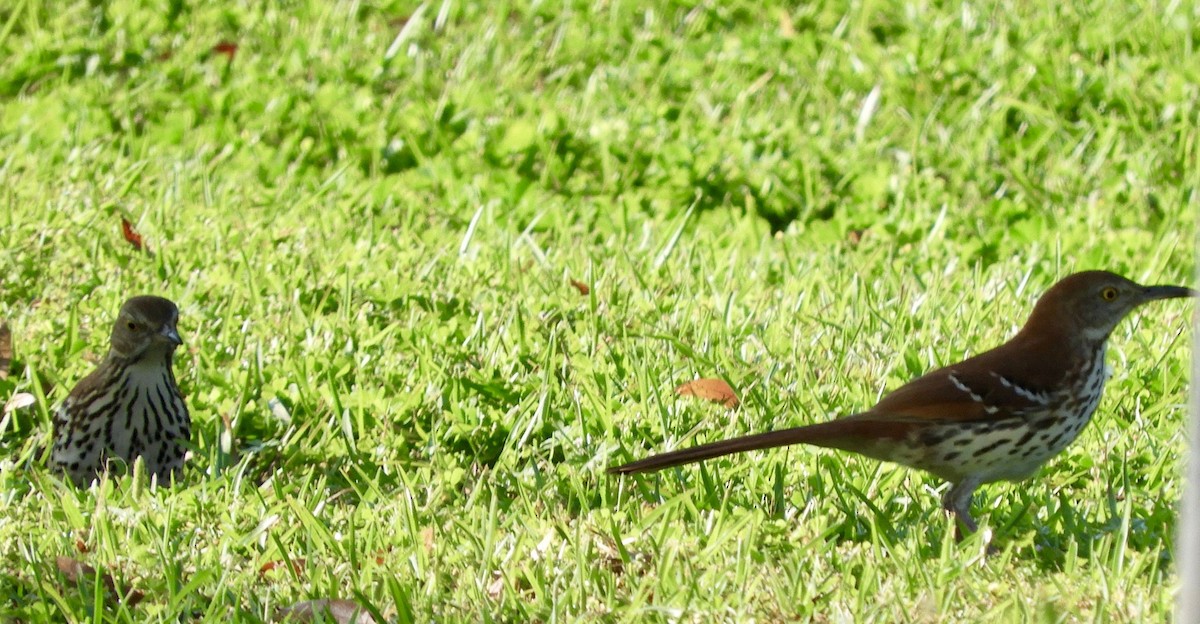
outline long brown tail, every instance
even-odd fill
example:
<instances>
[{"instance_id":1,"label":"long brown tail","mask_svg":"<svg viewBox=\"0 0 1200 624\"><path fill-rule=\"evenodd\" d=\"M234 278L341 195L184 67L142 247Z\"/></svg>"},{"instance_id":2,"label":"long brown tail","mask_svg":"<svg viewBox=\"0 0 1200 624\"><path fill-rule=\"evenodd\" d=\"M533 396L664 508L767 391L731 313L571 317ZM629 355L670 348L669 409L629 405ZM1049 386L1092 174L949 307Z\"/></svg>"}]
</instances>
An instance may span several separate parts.
<instances>
[{"instance_id":1,"label":"long brown tail","mask_svg":"<svg viewBox=\"0 0 1200 624\"><path fill-rule=\"evenodd\" d=\"M910 423L882 418L875 414L863 413L823 423L744 436L650 456L641 460L609 468L607 472L611 474L626 474L655 471L735 453L783 446L800 443L852 451L887 460L876 451L877 443L890 439L900 439L908 433Z\"/></svg>"}]
</instances>

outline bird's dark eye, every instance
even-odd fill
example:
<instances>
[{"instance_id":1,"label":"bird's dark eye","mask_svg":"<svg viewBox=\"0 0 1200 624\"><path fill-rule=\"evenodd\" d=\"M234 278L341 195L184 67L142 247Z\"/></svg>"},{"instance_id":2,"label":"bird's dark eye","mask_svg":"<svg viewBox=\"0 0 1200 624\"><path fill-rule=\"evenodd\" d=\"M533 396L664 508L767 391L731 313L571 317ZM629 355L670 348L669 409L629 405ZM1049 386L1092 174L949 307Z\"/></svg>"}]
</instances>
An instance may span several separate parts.
<instances>
[{"instance_id":1,"label":"bird's dark eye","mask_svg":"<svg viewBox=\"0 0 1200 624\"><path fill-rule=\"evenodd\" d=\"M137 331L139 328L136 322L130 321L127 324L128 329L132 331Z\"/></svg>"},{"instance_id":2,"label":"bird's dark eye","mask_svg":"<svg viewBox=\"0 0 1200 624\"><path fill-rule=\"evenodd\" d=\"M1117 299L1119 294L1116 288L1110 287L1105 287L1100 293L1102 299L1106 301L1113 301Z\"/></svg>"}]
</instances>

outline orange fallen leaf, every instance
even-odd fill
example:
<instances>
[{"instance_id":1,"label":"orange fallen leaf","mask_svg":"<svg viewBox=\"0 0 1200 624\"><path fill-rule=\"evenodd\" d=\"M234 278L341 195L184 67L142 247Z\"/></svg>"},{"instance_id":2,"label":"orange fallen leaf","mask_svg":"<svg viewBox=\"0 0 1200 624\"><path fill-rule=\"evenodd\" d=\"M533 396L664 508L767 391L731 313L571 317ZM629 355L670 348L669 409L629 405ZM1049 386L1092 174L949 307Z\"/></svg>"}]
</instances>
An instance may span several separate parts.
<instances>
[{"instance_id":1,"label":"orange fallen leaf","mask_svg":"<svg viewBox=\"0 0 1200 624\"><path fill-rule=\"evenodd\" d=\"M388 547L374 551L374 560L376 564L381 566L385 564L393 551L393 546L388 546Z\"/></svg>"},{"instance_id":2,"label":"orange fallen leaf","mask_svg":"<svg viewBox=\"0 0 1200 624\"><path fill-rule=\"evenodd\" d=\"M126 241L130 243L137 251L142 251L144 247L142 237L139 233L135 231L130 221L122 216L121 222L123 235Z\"/></svg>"},{"instance_id":3,"label":"orange fallen leaf","mask_svg":"<svg viewBox=\"0 0 1200 624\"><path fill-rule=\"evenodd\" d=\"M570 284L578 290L581 295L586 295L590 294L590 289L588 285L580 281L574 279L570 279Z\"/></svg>"},{"instance_id":4,"label":"orange fallen leaf","mask_svg":"<svg viewBox=\"0 0 1200 624\"><path fill-rule=\"evenodd\" d=\"M269 572L278 569L282 569L286 567L286 562L282 560L277 560L264 563L259 570L259 575L262 576ZM292 558L291 563L292 571L297 575L303 573L306 563L306 559L302 558Z\"/></svg>"},{"instance_id":5,"label":"orange fallen leaf","mask_svg":"<svg viewBox=\"0 0 1200 624\"><path fill-rule=\"evenodd\" d=\"M238 50L238 44L227 40L222 40L212 47L211 53L223 55L230 61L232 61Z\"/></svg>"},{"instance_id":6,"label":"orange fallen leaf","mask_svg":"<svg viewBox=\"0 0 1200 624\"><path fill-rule=\"evenodd\" d=\"M675 392L680 395L688 395L720 403L729 408L734 408L738 406L740 401L732 387L725 380L717 379L702 378L681 385L675 388Z\"/></svg>"}]
</instances>

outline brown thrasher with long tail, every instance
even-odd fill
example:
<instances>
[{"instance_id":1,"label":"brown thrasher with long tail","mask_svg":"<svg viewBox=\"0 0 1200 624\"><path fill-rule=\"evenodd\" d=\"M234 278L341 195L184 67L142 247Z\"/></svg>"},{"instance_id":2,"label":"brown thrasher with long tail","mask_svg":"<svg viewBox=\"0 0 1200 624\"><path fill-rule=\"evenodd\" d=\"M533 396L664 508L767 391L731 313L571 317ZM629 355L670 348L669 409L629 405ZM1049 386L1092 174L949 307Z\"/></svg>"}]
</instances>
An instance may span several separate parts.
<instances>
[{"instance_id":1,"label":"brown thrasher with long tail","mask_svg":"<svg viewBox=\"0 0 1200 624\"><path fill-rule=\"evenodd\" d=\"M1144 286L1103 270L1077 273L1060 280L1039 299L1027 322L1011 340L996 348L921 376L887 395L872 409L828 422L746 436L665 453L608 469L610 473L623 474L653 471L739 452L801 443L855 452L869 457L924 470L952 484L941 502L972 533L977 527L969 512L973 492L982 484L1003 480L1020 481L1032 476L1040 466L1070 444L1089 421L1101 397L1107 374L1105 359L1106 341L1117 324L1133 309L1146 302L1162 299L1200 296L1199 292L1180 286Z\"/></svg>"}]
</instances>

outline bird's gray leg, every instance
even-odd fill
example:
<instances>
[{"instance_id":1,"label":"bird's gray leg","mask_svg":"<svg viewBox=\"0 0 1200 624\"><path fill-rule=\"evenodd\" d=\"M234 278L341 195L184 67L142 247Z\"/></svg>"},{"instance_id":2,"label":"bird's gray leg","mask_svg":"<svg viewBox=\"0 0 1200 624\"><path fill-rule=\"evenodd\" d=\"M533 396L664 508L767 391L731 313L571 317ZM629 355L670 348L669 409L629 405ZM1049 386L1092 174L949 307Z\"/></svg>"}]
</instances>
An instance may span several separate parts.
<instances>
[{"instance_id":1,"label":"bird's gray leg","mask_svg":"<svg viewBox=\"0 0 1200 624\"><path fill-rule=\"evenodd\" d=\"M955 515L959 524L956 530L957 539L961 540L964 536L962 529L965 528L967 534L977 532L977 526L970 514L970 506L974 492L980 484L977 479L968 477L954 484L943 496L942 503L945 510Z\"/></svg>"}]
</instances>

